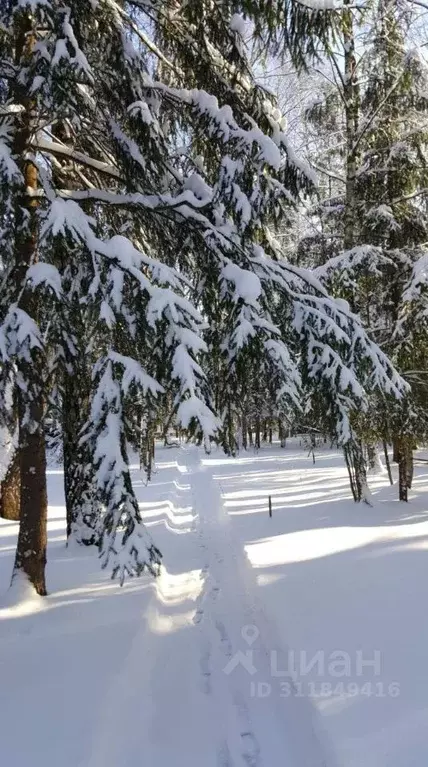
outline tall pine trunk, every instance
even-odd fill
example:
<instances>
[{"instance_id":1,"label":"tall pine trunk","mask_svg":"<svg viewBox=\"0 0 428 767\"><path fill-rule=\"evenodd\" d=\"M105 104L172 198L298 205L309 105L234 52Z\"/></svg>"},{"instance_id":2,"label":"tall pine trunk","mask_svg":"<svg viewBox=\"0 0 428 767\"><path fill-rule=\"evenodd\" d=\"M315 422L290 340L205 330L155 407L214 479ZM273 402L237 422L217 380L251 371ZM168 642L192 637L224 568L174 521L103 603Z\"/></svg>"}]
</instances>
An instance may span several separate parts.
<instances>
[{"instance_id":1,"label":"tall pine trunk","mask_svg":"<svg viewBox=\"0 0 428 767\"><path fill-rule=\"evenodd\" d=\"M25 574L39 595L46 595L45 573L47 534L46 454L44 428L44 405L40 353L33 349L31 361L21 358L17 362L19 381L17 394L19 447L21 481L20 492L20 526L12 581L20 574ZM14 285L20 309L25 312L37 323L39 315L39 299L35 293L25 288L26 274L29 267L37 261L37 203L31 192L37 190L37 167L32 163L29 145L32 133L33 119L32 114L33 104L23 84L16 84L14 96L16 101L24 108L17 119L19 123L15 134L13 152L23 177L22 195L15 208L15 258ZM31 25L31 16L24 10L17 30L15 43L17 63L23 66L30 58L35 41Z\"/></svg>"}]
</instances>

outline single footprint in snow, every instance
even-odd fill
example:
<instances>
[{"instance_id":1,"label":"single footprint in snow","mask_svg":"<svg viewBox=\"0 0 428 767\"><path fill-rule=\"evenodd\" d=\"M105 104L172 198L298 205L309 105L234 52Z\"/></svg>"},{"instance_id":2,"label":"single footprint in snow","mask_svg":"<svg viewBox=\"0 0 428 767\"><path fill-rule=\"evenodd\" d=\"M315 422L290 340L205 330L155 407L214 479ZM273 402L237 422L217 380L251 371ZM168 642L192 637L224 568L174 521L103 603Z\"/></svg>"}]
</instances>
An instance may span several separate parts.
<instances>
[{"instance_id":1,"label":"single footprint in snow","mask_svg":"<svg viewBox=\"0 0 428 767\"><path fill-rule=\"evenodd\" d=\"M223 650L226 656L230 658L232 655L232 647L226 629L224 625L221 621L217 620L216 623L216 627L219 634L223 646Z\"/></svg>"},{"instance_id":2,"label":"single footprint in snow","mask_svg":"<svg viewBox=\"0 0 428 767\"><path fill-rule=\"evenodd\" d=\"M220 591L220 588L217 584L213 586L210 593L212 600L215 601L219 595Z\"/></svg>"},{"instance_id":3,"label":"single footprint in snow","mask_svg":"<svg viewBox=\"0 0 428 767\"><path fill-rule=\"evenodd\" d=\"M249 767L255 767L259 764L260 750L259 746L252 732L241 732L241 738L243 747L243 751L242 755L244 760Z\"/></svg>"},{"instance_id":4,"label":"single footprint in snow","mask_svg":"<svg viewBox=\"0 0 428 767\"><path fill-rule=\"evenodd\" d=\"M205 694L211 694L211 671L210 667L211 657L211 650L209 646L206 651L202 655L200 661L200 667L202 674L203 678L202 689Z\"/></svg>"}]
</instances>

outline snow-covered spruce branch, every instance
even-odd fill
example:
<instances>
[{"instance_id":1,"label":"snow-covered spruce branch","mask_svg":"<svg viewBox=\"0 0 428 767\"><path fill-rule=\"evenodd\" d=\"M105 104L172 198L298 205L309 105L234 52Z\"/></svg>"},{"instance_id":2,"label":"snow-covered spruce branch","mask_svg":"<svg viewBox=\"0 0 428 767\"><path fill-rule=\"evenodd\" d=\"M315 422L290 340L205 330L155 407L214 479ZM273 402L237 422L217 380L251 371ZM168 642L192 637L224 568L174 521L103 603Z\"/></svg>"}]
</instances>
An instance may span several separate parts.
<instances>
[{"instance_id":1,"label":"snow-covered spruce branch","mask_svg":"<svg viewBox=\"0 0 428 767\"><path fill-rule=\"evenodd\" d=\"M312 274L302 269L297 269L284 262L275 262L259 256L254 260L261 280L271 284L286 296L291 305L293 328L303 340L310 334L312 346L308 346L309 355L305 362L309 376L322 380L327 377L332 383L331 366L333 362L336 372L340 371L340 375L334 378L339 390L344 392L348 390L355 395L355 403L359 406L363 390L361 385L373 388L399 399L408 391L408 386L379 347L369 339L358 317L351 313L345 301L329 297L322 286ZM317 348L316 359L309 353ZM368 370L362 372L367 364ZM305 284L305 292L301 291Z\"/></svg>"},{"instance_id":2,"label":"snow-covered spruce branch","mask_svg":"<svg viewBox=\"0 0 428 767\"><path fill-rule=\"evenodd\" d=\"M313 270L314 274L321 282L325 283L332 277L338 278L343 282L347 276L355 276L359 268L363 268L368 271L375 274L380 274L381 266L392 266L393 262L392 258L387 256L380 247L372 245L361 245L355 247L348 251L344 251L328 260L322 265Z\"/></svg>"},{"instance_id":3,"label":"snow-covered spruce branch","mask_svg":"<svg viewBox=\"0 0 428 767\"><path fill-rule=\"evenodd\" d=\"M112 577L118 576L121 584L127 575L140 575L146 568L154 575L158 574L162 557L144 526L131 481L125 434L124 401L127 396L139 390L157 395L162 389L134 360L110 351L107 356L100 359L94 368L94 394L91 405L90 421L86 424L81 441L89 445L94 464L98 497L105 510L100 548L102 567L112 566Z\"/></svg>"},{"instance_id":4,"label":"snow-covered spruce branch","mask_svg":"<svg viewBox=\"0 0 428 767\"><path fill-rule=\"evenodd\" d=\"M108 175L118 180L121 180L121 175L117 168L104 162L95 159L66 145L54 141L50 141L40 137L33 141L32 146L35 150L61 157L68 158L80 165L87 167Z\"/></svg>"},{"instance_id":5,"label":"snow-covered spruce branch","mask_svg":"<svg viewBox=\"0 0 428 767\"><path fill-rule=\"evenodd\" d=\"M125 299L123 291L126 284L114 273L121 272L129 277L137 289L146 296L145 315L149 327L154 328L158 322L166 321L168 328L165 340L172 350L172 378L181 382L177 403L179 416L186 427L192 418L198 420L206 441L213 436L216 426L215 418L198 394L204 378L204 374L194 359L194 355L207 350L199 335L205 324L197 310L179 291L188 285L188 281L172 268L160 263L141 252L125 237L118 235L104 241L95 236L93 229L93 220L84 214L81 208L73 201L64 201L58 198L51 205L42 232L42 237L70 234L78 242L82 242L91 254L94 271L92 282L97 285L104 284L104 301L111 305L113 310L123 305ZM105 280L103 275L104 263L111 264L115 272ZM151 280L143 271L148 268ZM110 297L106 296L105 290L111 293Z\"/></svg>"}]
</instances>

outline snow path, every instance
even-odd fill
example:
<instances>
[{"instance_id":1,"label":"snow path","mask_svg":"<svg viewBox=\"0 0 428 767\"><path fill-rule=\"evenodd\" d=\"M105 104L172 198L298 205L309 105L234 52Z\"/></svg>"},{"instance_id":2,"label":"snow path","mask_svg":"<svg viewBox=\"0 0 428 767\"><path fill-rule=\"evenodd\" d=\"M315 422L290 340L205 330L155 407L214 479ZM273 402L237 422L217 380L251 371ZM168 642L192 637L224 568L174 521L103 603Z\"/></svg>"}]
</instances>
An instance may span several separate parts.
<instances>
[{"instance_id":1,"label":"snow path","mask_svg":"<svg viewBox=\"0 0 428 767\"><path fill-rule=\"evenodd\" d=\"M252 767L268 767L277 763L279 754L287 764L302 767L320 767L326 765L321 743L314 733L314 714L309 703L293 697L265 700L254 694L256 682L251 677L268 680L271 676L271 651L278 647L274 629L265 615L256 595L257 587L244 552L234 537L229 516L224 512L221 485L213 477L213 467L195 450L188 450L187 461L194 507L199 517L198 537L205 556L204 570L207 574L207 586L194 619L204 628L201 668L206 679L205 691L216 699L216 710L222 714L222 741L217 764L226 767L245 765ZM211 720L220 721L218 715Z\"/></svg>"},{"instance_id":2,"label":"snow path","mask_svg":"<svg viewBox=\"0 0 428 767\"><path fill-rule=\"evenodd\" d=\"M270 677L270 651L274 646L271 628L255 598L250 570L245 557L232 538L228 514L224 513L220 487L209 467L194 447L182 450L177 466L181 476L179 500L183 508L192 509L196 536L196 556L202 567L187 574L187 579L180 582L180 609L183 610L182 595L186 590L195 597L193 608L178 619L174 615L174 579L164 572L156 586L147 621L143 621L132 642L128 656L110 688L101 712L88 767L115 767L122 763L126 752L126 764L135 764L144 753L144 762L150 765L182 765L188 767L270 767L276 764L280 753L288 767L326 767L320 744L314 735L311 704L292 698L264 700L251 695L251 675L246 667L234 663L241 652L250 651L249 668L253 667L258 680ZM183 573L188 566L188 561L182 561ZM138 711L138 728L134 726Z\"/></svg>"}]
</instances>

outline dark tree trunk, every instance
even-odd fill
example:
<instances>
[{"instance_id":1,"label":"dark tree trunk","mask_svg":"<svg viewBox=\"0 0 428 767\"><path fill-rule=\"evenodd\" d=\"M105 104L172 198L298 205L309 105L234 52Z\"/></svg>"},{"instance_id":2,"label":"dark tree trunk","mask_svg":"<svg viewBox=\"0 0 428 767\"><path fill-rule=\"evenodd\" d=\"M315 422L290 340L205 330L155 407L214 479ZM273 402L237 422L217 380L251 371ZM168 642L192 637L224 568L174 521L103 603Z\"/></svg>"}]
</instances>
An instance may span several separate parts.
<instances>
[{"instance_id":1,"label":"dark tree trunk","mask_svg":"<svg viewBox=\"0 0 428 767\"><path fill-rule=\"evenodd\" d=\"M9 464L6 474L1 484L0 491L0 516L5 519L18 521L20 517L20 460L19 451L15 450L12 459Z\"/></svg>"},{"instance_id":2,"label":"dark tree trunk","mask_svg":"<svg viewBox=\"0 0 428 767\"><path fill-rule=\"evenodd\" d=\"M235 419L230 396L228 395L227 411L224 428L224 432L222 442L223 449L226 455L231 456L236 456L238 445L236 437L235 424Z\"/></svg>"},{"instance_id":3,"label":"dark tree trunk","mask_svg":"<svg viewBox=\"0 0 428 767\"><path fill-rule=\"evenodd\" d=\"M353 439L345 445L344 452L345 460L347 468L352 492L355 502L359 502L363 501L370 505L367 481L366 466L361 441Z\"/></svg>"},{"instance_id":4,"label":"dark tree trunk","mask_svg":"<svg viewBox=\"0 0 428 767\"><path fill-rule=\"evenodd\" d=\"M413 479L414 471L413 452L411 448L409 448L408 453L406 459L406 480L407 488L411 490Z\"/></svg>"},{"instance_id":5,"label":"dark tree trunk","mask_svg":"<svg viewBox=\"0 0 428 767\"><path fill-rule=\"evenodd\" d=\"M408 490L406 476L406 465L404 457L404 452L400 441L398 447L397 453L398 459L399 481L399 500L404 502L408 502Z\"/></svg>"},{"instance_id":6,"label":"dark tree trunk","mask_svg":"<svg viewBox=\"0 0 428 767\"><path fill-rule=\"evenodd\" d=\"M408 490L411 489L412 484L414 467L413 460L413 440L407 436L397 438L398 469L399 467L399 500L406 502L408 501Z\"/></svg>"},{"instance_id":7,"label":"dark tree trunk","mask_svg":"<svg viewBox=\"0 0 428 767\"><path fill-rule=\"evenodd\" d=\"M77 512L79 496L79 482L76 471L77 467L76 455L78 452L78 436L80 425L80 418L79 403L74 395L73 376L67 376L64 382L62 409L63 449L64 475L64 488L66 508L66 532L68 540L72 533L77 519Z\"/></svg>"},{"instance_id":8,"label":"dark tree trunk","mask_svg":"<svg viewBox=\"0 0 428 767\"><path fill-rule=\"evenodd\" d=\"M399 459L400 453L400 442L398 437L394 436L392 440L393 454L392 459L394 463L399 463L400 457Z\"/></svg>"},{"instance_id":9,"label":"dark tree trunk","mask_svg":"<svg viewBox=\"0 0 428 767\"><path fill-rule=\"evenodd\" d=\"M32 402L28 409L32 422L38 427L31 430L25 425L26 421L24 417L26 409L26 403L22 402L22 395L19 394L19 417L20 421L19 438L20 467L21 477L20 500L20 526L12 582L19 572L25 573L38 594L46 595L45 573L47 536L47 502L45 441L43 429L43 406L41 397Z\"/></svg>"},{"instance_id":10,"label":"dark tree trunk","mask_svg":"<svg viewBox=\"0 0 428 767\"><path fill-rule=\"evenodd\" d=\"M21 483L20 492L20 526L12 582L20 572L26 575L38 594L46 595L45 574L47 534L46 530L47 516L46 459L44 428L44 402L41 370L43 362L35 349L30 362L20 357L17 362L20 383L17 391ZM25 288L27 269L38 260L37 245L37 199L27 192L37 190L37 169L28 153L34 127L32 113L34 106L23 84L16 83L14 98L23 108L14 140L13 153L23 176L22 194L15 207L15 269L12 280L20 308L37 323L39 319L39 299L35 293ZM30 59L36 38L32 33L31 16L24 11L17 28L15 43L17 65L23 66Z\"/></svg>"},{"instance_id":11,"label":"dark tree trunk","mask_svg":"<svg viewBox=\"0 0 428 767\"><path fill-rule=\"evenodd\" d=\"M76 372L71 375L66 375L63 391L63 413L62 417L63 437L64 483L66 507L67 535L67 541L72 537L76 542L86 545L97 545L99 541L98 529L99 525L99 505L96 495L90 456L87 444L80 445L81 430L89 415L89 377L85 376L85 367L83 362L79 365L70 360L69 363Z\"/></svg>"},{"instance_id":12,"label":"dark tree trunk","mask_svg":"<svg viewBox=\"0 0 428 767\"><path fill-rule=\"evenodd\" d=\"M261 445L261 428L260 421L257 417L256 421L255 438L255 445L256 449L260 449Z\"/></svg>"},{"instance_id":13,"label":"dark tree trunk","mask_svg":"<svg viewBox=\"0 0 428 767\"><path fill-rule=\"evenodd\" d=\"M242 445L243 449L247 450L248 446L248 435L247 418L245 414L243 414L242 417L241 421L242 441Z\"/></svg>"},{"instance_id":14,"label":"dark tree trunk","mask_svg":"<svg viewBox=\"0 0 428 767\"><path fill-rule=\"evenodd\" d=\"M280 442L280 447L285 449L286 445L286 433L284 425L281 419L279 419L278 426L278 434Z\"/></svg>"},{"instance_id":15,"label":"dark tree trunk","mask_svg":"<svg viewBox=\"0 0 428 767\"><path fill-rule=\"evenodd\" d=\"M373 471L377 469L377 451L376 446L372 443L367 443L367 458L368 468Z\"/></svg>"},{"instance_id":16,"label":"dark tree trunk","mask_svg":"<svg viewBox=\"0 0 428 767\"><path fill-rule=\"evenodd\" d=\"M352 0L344 0L344 6L342 12L342 29L344 45L344 81L343 79L346 137L346 179L344 221L344 247L348 250L355 246L355 228L357 221L356 211L357 205L357 147L356 138L358 133L359 111L360 100L353 20Z\"/></svg>"},{"instance_id":17,"label":"dark tree trunk","mask_svg":"<svg viewBox=\"0 0 428 767\"><path fill-rule=\"evenodd\" d=\"M387 444L386 440L383 440L383 448L386 466L390 483L392 486L393 484L393 480L390 462L389 457Z\"/></svg>"}]
</instances>

